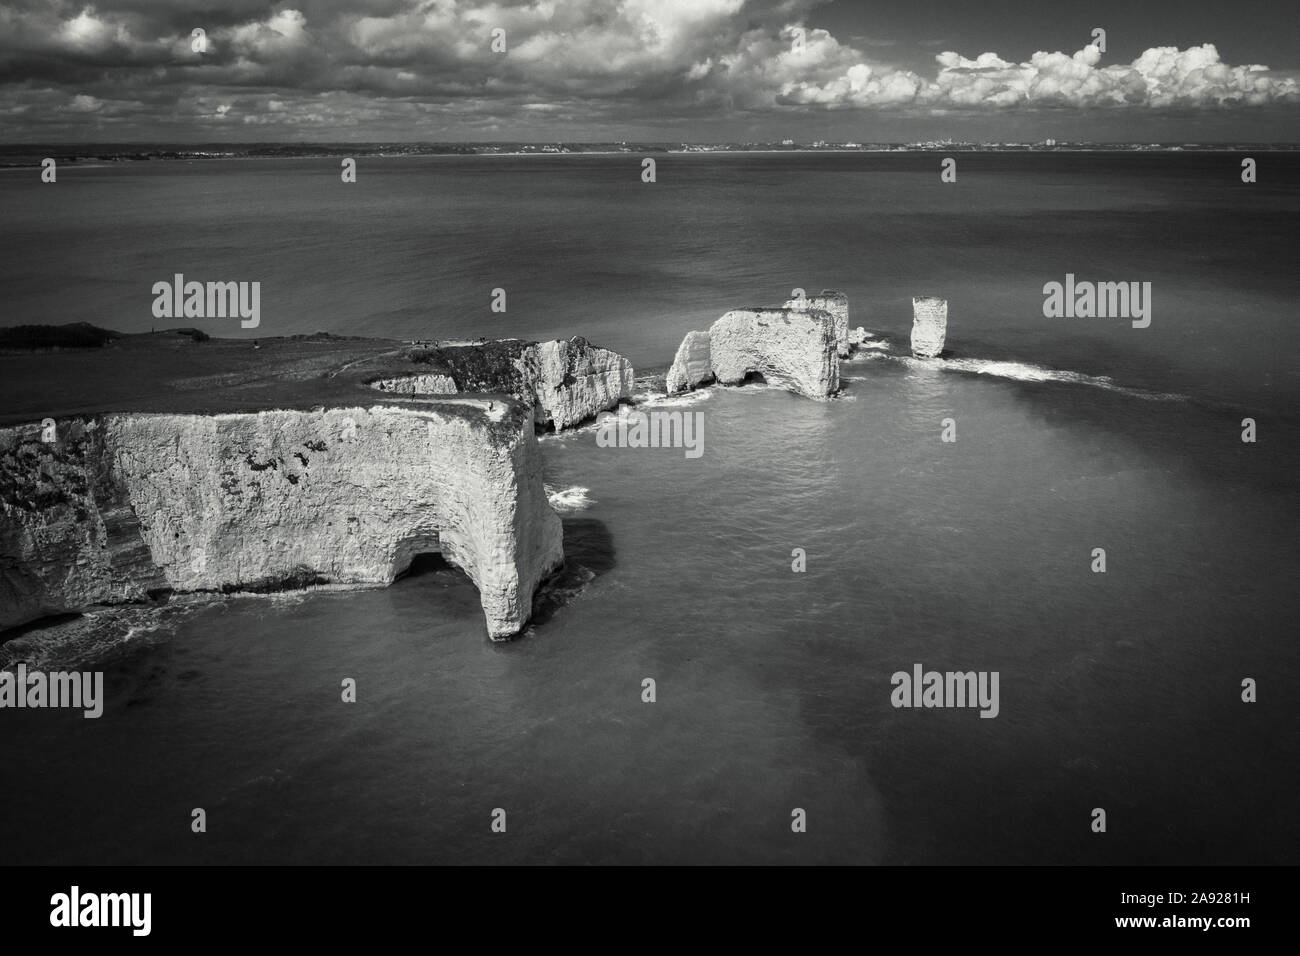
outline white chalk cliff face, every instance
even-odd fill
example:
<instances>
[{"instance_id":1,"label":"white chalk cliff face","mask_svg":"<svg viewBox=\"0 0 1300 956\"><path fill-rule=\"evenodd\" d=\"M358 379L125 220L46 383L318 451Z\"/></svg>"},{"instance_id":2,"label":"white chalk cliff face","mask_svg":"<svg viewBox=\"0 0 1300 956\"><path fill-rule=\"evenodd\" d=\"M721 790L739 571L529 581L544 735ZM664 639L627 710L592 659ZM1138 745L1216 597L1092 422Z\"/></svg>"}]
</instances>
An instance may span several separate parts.
<instances>
[{"instance_id":1,"label":"white chalk cliff face","mask_svg":"<svg viewBox=\"0 0 1300 956\"><path fill-rule=\"evenodd\" d=\"M666 390L670 394L694 389L713 380L709 332L691 331L684 338L677 351L672 365L666 377Z\"/></svg>"},{"instance_id":2,"label":"white chalk cliff face","mask_svg":"<svg viewBox=\"0 0 1300 956\"><path fill-rule=\"evenodd\" d=\"M442 371L384 378L370 382L372 387L397 394L424 395L459 393L505 393L532 404L537 425L560 430L580 424L632 397L634 370L630 362L618 353L589 345L581 336L566 340L530 343L515 339L437 348L419 360Z\"/></svg>"},{"instance_id":3,"label":"white chalk cliff face","mask_svg":"<svg viewBox=\"0 0 1300 956\"><path fill-rule=\"evenodd\" d=\"M374 380L369 383L371 387L377 390L402 395L440 395L455 394L458 390L453 379L449 376L441 374L419 374Z\"/></svg>"},{"instance_id":4,"label":"white chalk cliff face","mask_svg":"<svg viewBox=\"0 0 1300 956\"><path fill-rule=\"evenodd\" d=\"M946 336L947 312L947 300L935 297L913 297L914 323L911 335L911 346L914 356L922 358L937 358L943 350Z\"/></svg>"},{"instance_id":5,"label":"white chalk cliff face","mask_svg":"<svg viewBox=\"0 0 1300 956\"><path fill-rule=\"evenodd\" d=\"M794 299L786 301L784 308L791 309L804 309L825 311L830 314L834 323L837 352L840 357L848 357L852 350L849 331L849 311L847 294L832 290L823 290L819 295L806 297L802 300Z\"/></svg>"},{"instance_id":6,"label":"white chalk cliff face","mask_svg":"<svg viewBox=\"0 0 1300 956\"><path fill-rule=\"evenodd\" d=\"M767 382L811 398L826 398L839 390L839 363L834 319L822 310L769 309L742 309L729 311L710 327L709 337L712 372L721 384L739 384L751 373L761 374Z\"/></svg>"},{"instance_id":7,"label":"white chalk cliff face","mask_svg":"<svg viewBox=\"0 0 1300 956\"><path fill-rule=\"evenodd\" d=\"M591 346L582 339L576 338L569 340L554 340L529 346L519 358L517 365L534 400L537 424L544 426L551 425L558 431L595 417L599 412L614 408L623 400L631 400L635 370L626 358L610 350Z\"/></svg>"},{"instance_id":8,"label":"white chalk cliff face","mask_svg":"<svg viewBox=\"0 0 1300 956\"><path fill-rule=\"evenodd\" d=\"M265 590L315 583L380 585L390 583L418 553L436 551L465 571L480 591L489 636L498 640L518 633L528 620L536 587L563 562L560 520L547 502L531 414L513 402L473 398L401 405L215 415L125 414L59 422L59 441L43 444L38 426L0 429L0 628L95 604L137 601L162 591Z\"/></svg>"}]
</instances>

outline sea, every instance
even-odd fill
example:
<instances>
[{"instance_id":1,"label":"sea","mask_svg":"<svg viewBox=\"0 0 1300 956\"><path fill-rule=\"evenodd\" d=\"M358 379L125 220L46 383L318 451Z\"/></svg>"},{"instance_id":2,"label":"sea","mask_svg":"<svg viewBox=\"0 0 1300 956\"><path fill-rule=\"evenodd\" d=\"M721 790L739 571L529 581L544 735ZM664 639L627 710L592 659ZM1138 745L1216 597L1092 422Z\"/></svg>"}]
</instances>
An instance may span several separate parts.
<instances>
[{"instance_id":1,"label":"sea","mask_svg":"<svg viewBox=\"0 0 1300 956\"><path fill-rule=\"evenodd\" d=\"M173 277L261 282L261 327L187 319L214 335L261 337L317 332L405 339L582 336L634 362L639 406L701 415L704 450L599 447L594 427L540 438L549 495L563 520L568 570L532 627L510 643L489 642L473 584L434 557L386 589L286 593L89 616L58 641L24 634L24 653L39 666L105 672L104 716L61 710L0 711L0 864L1298 864L1300 500L1300 154L1257 151L1257 182L1243 183L1238 152L956 153L956 182L941 181L940 153L658 153L651 183L637 154L360 157L355 184L341 182L339 157L62 164L52 185L34 169L0 171L3 325L84 322L133 333L153 327L151 285ZM661 380L683 335L738 307L780 306L794 291L842 290L872 345L841 364L842 394L815 402L760 382L667 398ZM999 709L894 707L894 675L916 667L999 674ZM1045 283L1150 282L1152 319L1045 317ZM948 299L947 357L925 362L909 355L912 296Z\"/></svg>"}]
</instances>

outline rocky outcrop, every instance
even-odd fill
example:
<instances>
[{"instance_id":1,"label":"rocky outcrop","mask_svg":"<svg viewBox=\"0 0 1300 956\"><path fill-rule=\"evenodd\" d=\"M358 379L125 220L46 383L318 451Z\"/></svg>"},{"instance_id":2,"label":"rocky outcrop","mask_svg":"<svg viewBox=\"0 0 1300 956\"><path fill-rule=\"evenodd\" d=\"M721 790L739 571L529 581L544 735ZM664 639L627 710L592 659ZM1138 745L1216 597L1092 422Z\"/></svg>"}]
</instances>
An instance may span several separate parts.
<instances>
[{"instance_id":1,"label":"rocky outcrop","mask_svg":"<svg viewBox=\"0 0 1300 956\"><path fill-rule=\"evenodd\" d=\"M520 362L527 388L533 399L537 423L542 426L552 426L558 431L595 417L599 412L614 408L623 400L631 400L635 371L627 359L612 351L591 346L581 336L568 340L556 340L531 345L522 356Z\"/></svg>"},{"instance_id":2,"label":"rocky outcrop","mask_svg":"<svg viewBox=\"0 0 1300 956\"><path fill-rule=\"evenodd\" d=\"M849 333L849 318L848 299L846 294L832 290L823 290L819 295L787 300L784 307L788 309L804 309L825 311L830 314L834 323L837 354L841 357L848 357L852 351Z\"/></svg>"},{"instance_id":3,"label":"rocky outcrop","mask_svg":"<svg viewBox=\"0 0 1300 956\"><path fill-rule=\"evenodd\" d=\"M738 384L751 374L759 374L768 382L812 398L826 398L839 390L839 373L835 324L831 315L821 310L767 309L741 309L728 312L714 323L709 330L710 361L714 376L721 384Z\"/></svg>"},{"instance_id":4,"label":"rocky outcrop","mask_svg":"<svg viewBox=\"0 0 1300 956\"><path fill-rule=\"evenodd\" d=\"M368 383L374 389L394 394L407 395L444 395L457 393L455 382L450 376L439 374L420 374L373 380Z\"/></svg>"},{"instance_id":5,"label":"rocky outcrop","mask_svg":"<svg viewBox=\"0 0 1300 956\"><path fill-rule=\"evenodd\" d=\"M635 372L630 362L618 353L590 345L583 337L537 343L507 340L439 347L419 352L414 361L432 367L451 381L454 391L510 394L533 405L536 425L559 430L576 425L631 398Z\"/></svg>"},{"instance_id":6,"label":"rocky outcrop","mask_svg":"<svg viewBox=\"0 0 1300 956\"><path fill-rule=\"evenodd\" d=\"M683 339L664 383L669 395L694 388L713 380L725 385L741 384L750 375L760 375L769 383L812 398L825 398L840 390L835 318L823 309L733 309L715 322L708 332L692 331Z\"/></svg>"},{"instance_id":7,"label":"rocky outcrop","mask_svg":"<svg viewBox=\"0 0 1300 956\"><path fill-rule=\"evenodd\" d=\"M694 389L713 380L711 361L710 336L708 332L692 331L687 333L678 349L671 367L666 377L666 391L670 394Z\"/></svg>"},{"instance_id":8,"label":"rocky outcrop","mask_svg":"<svg viewBox=\"0 0 1300 956\"><path fill-rule=\"evenodd\" d=\"M465 571L479 589L489 636L497 640L517 633L528 619L536 586L563 561L560 521L547 502L530 408L511 401L474 398L399 405L212 415L128 414L59 421L56 442L42 442L39 425L0 429L0 628L97 604L139 601L168 592L266 590L309 584L383 585L407 568L415 554L436 551Z\"/></svg>"},{"instance_id":9,"label":"rocky outcrop","mask_svg":"<svg viewBox=\"0 0 1300 956\"><path fill-rule=\"evenodd\" d=\"M914 356L921 358L936 358L942 353L946 336L947 312L947 300L939 297L913 297L914 322L911 335L911 346Z\"/></svg>"}]
</instances>

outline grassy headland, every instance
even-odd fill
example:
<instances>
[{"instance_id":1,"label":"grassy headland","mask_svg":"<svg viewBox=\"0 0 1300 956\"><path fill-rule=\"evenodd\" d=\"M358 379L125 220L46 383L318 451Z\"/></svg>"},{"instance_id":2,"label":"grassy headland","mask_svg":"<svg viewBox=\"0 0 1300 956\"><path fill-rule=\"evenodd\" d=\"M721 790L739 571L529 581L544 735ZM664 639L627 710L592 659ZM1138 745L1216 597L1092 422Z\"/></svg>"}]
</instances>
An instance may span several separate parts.
<instances>
[{"instance_id":1,"label":"grassy headland","mask_svg":"<svg viewBox=\"0 0 1300 956\"><path fill-rule=\"evenodd\" d=\"M334 336L327 333L256 340L211 338L203 341L186 328L127 335L83 323L67 326L26 326L0 330L0 426L71 416L121 412L189 413L194 414L386 404L430 405L433 400L402 398L372 390L367 383L375 379L445 370L455 376L465 366L431 360L430 350L397 340ZM484 384L509 378L493 376L488 364L473 360ZM444 402L454 414L478 415L475 407L452 401Z\"/></svg>"}]
</instances>

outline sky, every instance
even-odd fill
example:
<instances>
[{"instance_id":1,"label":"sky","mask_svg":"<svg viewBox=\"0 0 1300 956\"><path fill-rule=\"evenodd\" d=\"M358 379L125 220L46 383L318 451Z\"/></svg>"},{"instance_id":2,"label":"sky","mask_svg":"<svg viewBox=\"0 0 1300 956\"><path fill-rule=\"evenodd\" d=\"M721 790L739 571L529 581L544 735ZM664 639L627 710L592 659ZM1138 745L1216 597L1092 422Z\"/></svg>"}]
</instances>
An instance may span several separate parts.
<instances>
[{"instance_id":1,"label":"sky","mask_svg":"<svg viewBox=\"0 0 1300 956\"><path fill-rule=\"evenodd\" d=\"M1294 0L1139 0L1054 3L1043 0L834 0L552 0L477 2L446 0L99 0L0 0L0 141L9 143L434 142L776 142L910 142L943 139L986 142L1300 142L1300 19Z\"/></svg>"}]
</instances>

